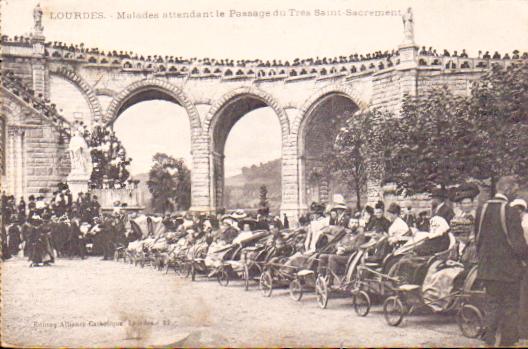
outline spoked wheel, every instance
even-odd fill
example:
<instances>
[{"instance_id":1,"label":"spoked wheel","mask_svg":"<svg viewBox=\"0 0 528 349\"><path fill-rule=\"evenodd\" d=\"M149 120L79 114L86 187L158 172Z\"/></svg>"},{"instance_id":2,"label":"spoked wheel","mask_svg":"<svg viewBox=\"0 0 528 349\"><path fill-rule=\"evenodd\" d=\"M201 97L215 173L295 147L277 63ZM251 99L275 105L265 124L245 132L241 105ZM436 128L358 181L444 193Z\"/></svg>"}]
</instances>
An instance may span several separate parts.
<instances>
[{"instance_id":1,"label":"spoked wheel","mask_svg":"<svg viewBox=\"0 0 528 349\"><path fill-rule=\"evenodd\" d=\"M247 264L244 265L243 275L244 283L244 287L245 291L248 291L249 289L250 276L249 273L249 268Z\"/></svg>"},{"instance_id":2,"label":"spoked wheel","mask_svg":"<svg viewBox=\"0 0 528 349\"><path fill-rule=\"evenodd\" d=\"M358 291L353 293L353 303L356 314L363 317L368 315L370 311L371 306L371 302L370 297L365 291L360 290Z\"/></svg>"},{"instance_id":3,"label":"spoked wheel","mask_svg":"<svg viewBox=\"0 0 528 349\"><path fill-rule=\"evenodd\" d=\"M217 272L217 279L218 283L222 286L227 287L229 283L229 276L228 272L224 269L223 268Z\"/></svg>"},{"instance_id":4,"label":"spoked wheel","mask_svg":"<svg viewBox=\"0 0 528 349\"><path fill-rule=\"evenodd\" d=\"M302 299L303 295L303 288L301 283L299 279L295 279L290 282L289 287L289 292L290 298L294 300L295 301L299 301Z\"/></svg>"},{"instance_id":5,"label":"spoked wheel","mask_svg":"<svg viewBox=\"0 0 528 349\"><path fill-rule=\"evenodd\" d=\"M391 326L398 326L402 322L406 312L406 308L401 301L397 296L391 296L386 299L383 305L383 310L385 319L387 323Z\"/></svg>"},{"instance_id":6,"label":"spoked wheel","mask_svg":"<svg viewBox=\"0 0 528 349\"><path fill-rule=\"evenodd\" d=\"M476 307L472 305L464 304L457 314L457 322L460 329L462 333L465 337L472 338L476 338L481 336L484 328L482 312Z\"/></svg>"},{"instance_id":7,"label":"spoked wheel","mask_svg":"<svg viewBox=\"0 0 528 349\"><path fill-rule=\"evenodd\" d=\"M270 271L266 271L261 274L259 282L259 286L264 296L269 297L271 296L273 288L273 281L272 276Z\"/></svg>"},{"instance_id":8,"label":"spoked wheel","mask_svg":"<svg viewBox=\"0 0 528 349\"><path fill-rule=\"evenodd\" d=\"M315 289L318 305L323 309L327 308L328 300L328 294L329 292L327 283L324 277L318 277L316 280Z\"/></svg>"}]
</instances>

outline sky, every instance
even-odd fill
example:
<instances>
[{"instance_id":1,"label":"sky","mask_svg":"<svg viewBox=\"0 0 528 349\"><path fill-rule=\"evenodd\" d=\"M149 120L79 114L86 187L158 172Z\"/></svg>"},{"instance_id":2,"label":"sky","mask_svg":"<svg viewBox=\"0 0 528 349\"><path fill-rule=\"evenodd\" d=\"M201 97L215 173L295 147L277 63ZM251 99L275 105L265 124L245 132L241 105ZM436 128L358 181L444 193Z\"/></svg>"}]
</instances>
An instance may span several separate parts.
<instances>
[{"instance_id":1,"label":"sky","mask_svg":"<svg viewBox=\"0 0 528 349\"><path fill-rule=\"evenodd\" d=\"M413 7L415 40L418 45L458 51L465 49L470 55L476 55L479 50L510 52L516 49L528 52L528 0L434 0L422 1L392 0L388 1L374 0L264 0L147 0L41 0L46 40L76 43L84 42L86 47L97 47L103 50L133 51L143 55L156 54L189 57L292 59L297 57L336 56L397 48L403 37L403 24L400 16L345 16L347 11L368 11L384 10L403 13L408 6ZM122 114L114 126L133 160L132 173L148 172L153 153L161 151L190 160L188 120L181 107L161 101L151 101L135 105ZM277 118L268 107L248 114L233 127L226 145L226 174L235 175L241 167L278 158L280 154L280 130ZM33 25L32 11L38 0L2 0L2 34L16 35L29 33ZM225 17L162 19L163 14L194 11L223 12ZM261 18L242 16L242 11L279 11L283 16ZM158 16L158 19L117 19L122 13ZM63 19L70 13L76 11L99 19ZM335 12L339 10L342 16L322 16L317 14Z\"/></svg>"}]
</instances>

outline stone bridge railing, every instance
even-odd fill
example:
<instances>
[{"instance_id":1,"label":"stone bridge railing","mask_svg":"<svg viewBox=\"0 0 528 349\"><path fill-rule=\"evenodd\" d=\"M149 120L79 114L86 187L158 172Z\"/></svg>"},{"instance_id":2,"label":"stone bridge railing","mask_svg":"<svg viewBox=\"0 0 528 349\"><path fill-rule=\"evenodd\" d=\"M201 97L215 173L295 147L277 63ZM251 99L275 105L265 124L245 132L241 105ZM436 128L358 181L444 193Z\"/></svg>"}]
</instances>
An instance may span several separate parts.
<instances>
[{"instance_id":1,"label":"stone bridge railing","mask_svg":"<svg viewBox=\"0 0 528 349\"><path fill-rule=\"evenodd\" d=\"M120 188L118 189L105 188L101 189L90 189L91 196L95 195L103 210L111 210L117 202L120 206L126 204L126 209L138 210L143 209L142 202L143 204L143 199L141 191L136 188Z\"/></svg>"},{"instance_id":2,"label":"stone bridge railing","mask_svg":"<svg viewBox=\"0 0 528 349\"><path fill-rule=\"evenodd\" d=\"M398 52L382 57L333 63L264 66L253 62L241 65L224 65L216 63L208 64L198 60L198 62L187 59L166 59L156 56L149 60L123 57L123 53L110 55L66 48L59 48L48 45L45 50L45 56L51 60L57 60L75 63L82 63L88 66L94 65L111 69L119 69L126 72L151 73L162 76L182 76L193 79L202 79L209 78L225 80L243 80L266 81L280 80L291 81L309 79L328 79L346 76L367 75L388 69L400 63ZM427 66L442 70L465 69L484 69L496 64L507 66L521 59L491 59L417 55L417 64L422 67ZM26 42L16 42L8 41L3 48L3 55L30 55L32 51L31 45Z\"/></svg>"}]
</instances>

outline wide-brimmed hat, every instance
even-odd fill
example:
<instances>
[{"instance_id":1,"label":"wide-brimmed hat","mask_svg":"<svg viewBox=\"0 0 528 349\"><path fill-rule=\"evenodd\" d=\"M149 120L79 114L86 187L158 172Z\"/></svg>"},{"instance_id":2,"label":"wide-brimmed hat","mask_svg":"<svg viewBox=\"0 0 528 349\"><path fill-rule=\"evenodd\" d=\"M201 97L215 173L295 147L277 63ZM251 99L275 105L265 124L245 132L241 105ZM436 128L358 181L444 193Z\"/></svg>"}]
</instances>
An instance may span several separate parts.
<instances>
[{"instance_id":1,"label":"wide-brimmed hat","mask_svg":"<svg viewBox=\"0 0 528 349\"><path fill-rule=\"evenodd\" d=\"M519 206L523 208L523 210L526 210L528 207L528 206L527 202L523 199L514 199L510 204L511 207L514 207Z\"/></svg>"},{"instance_id":2,"label":"wide-brimmed hat","mask_svg":"<svg viewBox=\"0 0 528 349\"><path fill-rule=\"evenodd\" d=\"M231 214L232 218L237 220L241 220L247 217L247 215L244 211L240 209L241 210L237 210Z\"/></svg>"},{"instance_id":3,"label":"wide-brimmed hat","mask_svg":"<svg viewBox=\"0 0 528 349\"><path fill-rule=\"evenodd\" d=\"M480 191L477 185L472 183L464 183L459 186L458 187L453 189L451 195L450 194L450 199L455 202L460 202L464 199L468 198L473 199L477 196L479 195Z\"/></svg>"},{"instance_id":4,"label":"wide-brimmed hat","mask_svg":"<svg viewBox=\"0 0 528 349\"><path fill-rule=\"evenodd\" d=\"M335 194L333 197L333 201L330 211L338 209L342 209L346 210L347 208L346 202L342 194Z\"/></svg>"},{"instance_id":5,"label":"wide-brimmed hat","mask_svg":"<svg viewBox=\"0 0 528 349\"><path fill-rule=\"evenodd\" d=\"M310 211L313 213L317 213L319 214L324 213L325 209L325 205L321 203L313 202L312 203L310 206Z\"/></svg>"}]
</instances>

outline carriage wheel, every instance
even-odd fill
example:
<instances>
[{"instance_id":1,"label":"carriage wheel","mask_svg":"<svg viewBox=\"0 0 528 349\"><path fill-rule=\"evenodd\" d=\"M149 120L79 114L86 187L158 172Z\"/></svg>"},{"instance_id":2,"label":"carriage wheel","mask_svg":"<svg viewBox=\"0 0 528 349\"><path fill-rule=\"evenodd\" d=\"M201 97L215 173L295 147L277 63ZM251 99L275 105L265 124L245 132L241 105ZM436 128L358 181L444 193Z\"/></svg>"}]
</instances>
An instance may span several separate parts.
<instances>
[{"instance_id":1,"label":"carriage wheel","mask_svg":"<svg viewBox=\"0 0 528 349\"><path fill-rule=\"evenodd\" d=\"M217 272L217 279L218 283L222 286L227 287L229 283L229 276L228 272L224 269L223 268Z\"/></svg>"},{"instance_id":2,"label":"carriage wheel","mask_svg":"<svg viewBox=\"0 0 528 349\"><path fill-rule=\"evenodd\" d=\"M243 275L244 283L244 287L245 291L248 291L249 289L250 276L249 275L249 268L247 264L245 264L244 267Z\"/></svg>"},{"instance_id":3,"label":"carriage wheel","mask_svg":"<svg viewBox=\"0 0 528 349\"><path fill-rule=\"evenodd\" d=\"M303 288L301 283L299 279L295 279L290 282L289 287L289 293L291 298L295 301L299 301L302 299L303 295Z\"/></svg>"},{"instance_id":4,"label":"carriage wheel","mask_svg":"<svg viewBox=\"0 0 528 349\"><path fill-rule=\"evenodd\" d=\"M476 307L472 305L464 304L457 314L457 322L460 329L462 333L465 337L472 338L476 338L481 336L483 332L484 327L483 322L483 316L481 311Z\"/></svg>"},{"instance_id":5,"label":"carriage wheel","mask_svg":"<svg viewBox=\"0 0 528 349\"><path fill-rule=\"evenodd\" d=\"M363 317L368 315L371 307L371 301L369 295L364 291L360 290L360 291L354 293L353 296L353 303L356 314Z\"/></svg>"},{"instance_id":6,"label":"carriage wheel","mask_svg":"<svg viewBox=\"0 0 528 349\"><path fill-rule=\"evenodd\" d=\"M327 283L325 278L323 277L319 277L316 279L315 290L316 294L318 303L321 308L324 309L327 307L328 301L328 294L329 292Z\"/></svg>"},{"instance_id":7,"label":"carriage wheel","mask_svg":"<svg viewBox=\"0 0 528 349\"><path fill-rule=\"evenodd\" d=\"M264 296L269 297L271 296L273 288L273 279L270 271L266 271L261 274L259 282L259 286Z\"/></svg>"},{"instance_id":8,"label":"carriage wheel","mask_svg":"<svg viewBox=\"0 0 528 349\"><path fill-rule=\"evenodd\" d=\"M402 322L406 312L406 308L401 301L397 296L391 296L386 299L383 305L383 310L385 319L387 323L391 326L398 326Z\"/></svg>"}]
</instances>

